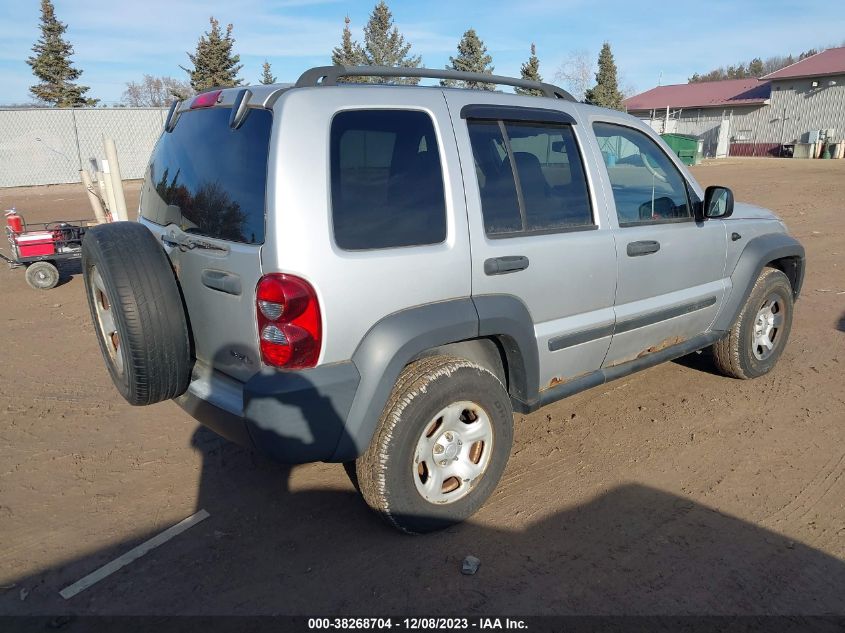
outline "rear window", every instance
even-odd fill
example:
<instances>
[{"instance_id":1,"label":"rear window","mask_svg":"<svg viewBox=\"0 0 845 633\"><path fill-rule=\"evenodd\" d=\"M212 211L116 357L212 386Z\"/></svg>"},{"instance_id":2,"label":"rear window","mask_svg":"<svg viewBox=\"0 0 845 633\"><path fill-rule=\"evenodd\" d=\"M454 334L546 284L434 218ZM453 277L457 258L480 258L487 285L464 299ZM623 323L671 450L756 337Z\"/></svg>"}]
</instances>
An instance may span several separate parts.
<instances>
[{"instance_id":1,"label":"rear window","mask_svg":"<svg viewBox=\"0 0 845 633\"><path fill-rule=\"evenodd\" d=\"M263 243L265 227L265 195L272 114L269 110L252 109L239 129L233 131L229 126L230 108L210 108L183 112L172 132L163 134L154 151L146 176L143 193L141 216L160 225L176 224L187 232L225 240L254 244Z\"/></svg>"},{"instance_id":2,"label":"rear window","mask_svg":"<svg viewBox=\"0 0 845 633\"><path fill-rule=\"evenodd\" d=\"M447 229L443 180L436 136L431 118L425 112L390 110L341 111L333 119L331 133L332 214L335 240L339 247L349 250L376 249L433 244L445 241Z\"/></svg>"}]
</instances>

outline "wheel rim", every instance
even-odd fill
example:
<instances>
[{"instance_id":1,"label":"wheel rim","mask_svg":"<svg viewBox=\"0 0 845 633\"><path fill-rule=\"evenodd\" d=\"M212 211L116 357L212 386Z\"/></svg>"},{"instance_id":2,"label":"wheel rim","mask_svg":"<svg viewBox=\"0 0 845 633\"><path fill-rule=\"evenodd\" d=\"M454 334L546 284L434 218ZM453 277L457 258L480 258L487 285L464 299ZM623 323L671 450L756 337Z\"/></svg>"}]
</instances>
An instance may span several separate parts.
<instances>
[{"instance_id":1,"label":"wheel rim","mask_svg":"<svg viewBox=\"0 0 845 633\"><path fill-rule=\"evenodd\" d=\"M89 273L89 284L95 309L97 323L100 335L111 360L118 373L122 376L124 368L122 351L120 347L120 341L114 316L113 305L109 298L102 278L96 267L92 266Z\"/></svg>"},{"instance_id":2,"label":"wheel rim","mask_svg":"<svg viewBox=\"0 0 845 633\"><path fill-rule=\"evenodd\" d=\"M434 504L446 504L455 502L469 494L478 483L486 470L492 454L494 438L493 427L488 414L479 404L469 401L462 401L451 404L439 411L426 426L419 437L415 450L412 474L418 492L427 501Z\"/></svg>"},{"instance_id":3,"label":"wheel rim","mask_svg":"<svg viewBox=\"0 0 845 633\"><path fill-rule=\"evenodd\" d=\"M775 350L780 340L779 334L784 324L785 312L785 305L781 297L775 294L771 294L765 300L759 309L755 318L752 334L752 352L757 360L765 360L770 357Z\"/></svg>"}]
</instances>

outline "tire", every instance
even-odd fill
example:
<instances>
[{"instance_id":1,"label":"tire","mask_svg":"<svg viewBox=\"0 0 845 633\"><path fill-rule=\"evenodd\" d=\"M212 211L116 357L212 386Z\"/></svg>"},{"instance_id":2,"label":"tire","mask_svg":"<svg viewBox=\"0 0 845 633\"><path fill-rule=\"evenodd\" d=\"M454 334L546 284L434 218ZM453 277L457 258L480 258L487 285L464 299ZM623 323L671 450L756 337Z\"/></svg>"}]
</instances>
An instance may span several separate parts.
<instances>
[{"instance_id":1,"label":"tire","mask_svg":"<svg viewBox=\"0 0 845 633\"><path fill-rule=\"evenodd\" d=\"M767 373L775 366L787 343L793 319L793 294L791 284L785 274L779 270L767 267L763 269L741 311L725 337L712 346L715 367L724 375L740 379L756 378ZM770 350L766 345L772 345Z\"/></svg>"},{"instance_id":2,"label":"tire","mask_svg":"<svg viewBox=\"0 0 845 633\"><path fill-rule=\"evenodd\" d=\"M442 529L465 520L478 510L494 490L506 466L513 439L513 419L510 399L503 385L492 372L468 360L445 356L422 358L407 366L399 377L386 406L368 450L355 462L359 491L369 506L395 527L406 533L426 533Z\"/></svg>"},{"instance_id":3,"label":"tire","mask_svg":"<svg viewBox=\"0 0 845 633\"><path fill-rule=\"evenodd\" d=\"M173 398L185 392L190 381L191 361L188 325L178 285L168 257L151 232L141 224L130 222L115 222L94 227L86 232L82 248L82 269L86 294L97 340L115 386L123 397L132 405L147 405Z\"/></svg>"},{"instance_id":4,"label":"tire","mask_svg":"<svg viewBox=\"0 0 845 633\"><path fill-rule=\"evenodd\" d=\"M27 266L25 276L28 285L34 289L39 290L46 290L54 288L58 284L60 275L58 269L53 263L46 261L38 261Z\"/></svg>"}]
</instances>

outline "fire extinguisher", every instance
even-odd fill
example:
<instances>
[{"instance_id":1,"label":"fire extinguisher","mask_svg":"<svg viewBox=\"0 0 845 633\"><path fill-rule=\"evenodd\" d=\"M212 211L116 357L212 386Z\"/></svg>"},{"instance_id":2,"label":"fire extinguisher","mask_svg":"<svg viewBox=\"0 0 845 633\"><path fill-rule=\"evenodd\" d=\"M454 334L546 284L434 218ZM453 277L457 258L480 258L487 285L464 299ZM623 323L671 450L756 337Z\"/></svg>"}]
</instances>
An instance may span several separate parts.
<instances>
[{"instance_id":1,"label":"fire extinguisher","mask_svg":"<svg viewBox=\"0 0 845 633\"><path fill-rule=\"evenodd\" d=\"M5 212L6 223L11 232L16 233L22 233L24 229L23 226L23 218L17 213L15 209L12 209Z\"/></svg>"}]
</instances>

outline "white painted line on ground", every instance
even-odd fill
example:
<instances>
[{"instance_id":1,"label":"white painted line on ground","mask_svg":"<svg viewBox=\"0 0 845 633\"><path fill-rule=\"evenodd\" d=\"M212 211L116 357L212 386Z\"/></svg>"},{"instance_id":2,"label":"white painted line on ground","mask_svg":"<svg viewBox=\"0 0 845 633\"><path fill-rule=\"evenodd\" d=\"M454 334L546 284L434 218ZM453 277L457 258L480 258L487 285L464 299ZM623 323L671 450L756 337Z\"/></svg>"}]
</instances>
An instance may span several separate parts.
<instances>
[{"instance_id":1,"label":"white painted line on ground","mask_svg":"<svg viewBox=\"0 0 845 633\"><path fill-rule=\"evenodd\" d=\"M183 520L103 566L60 591L60 595L65 599L69 599L154 549L210 516L206 510L202 509L193 515Z\"/></svg>"}]
</instances>

